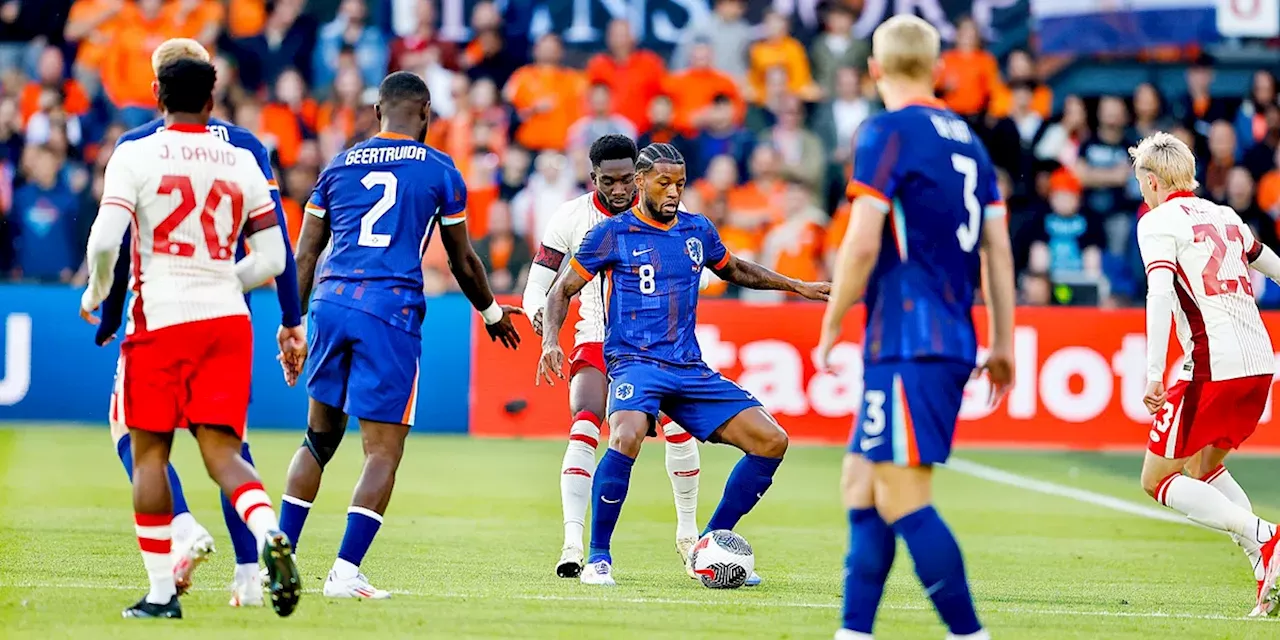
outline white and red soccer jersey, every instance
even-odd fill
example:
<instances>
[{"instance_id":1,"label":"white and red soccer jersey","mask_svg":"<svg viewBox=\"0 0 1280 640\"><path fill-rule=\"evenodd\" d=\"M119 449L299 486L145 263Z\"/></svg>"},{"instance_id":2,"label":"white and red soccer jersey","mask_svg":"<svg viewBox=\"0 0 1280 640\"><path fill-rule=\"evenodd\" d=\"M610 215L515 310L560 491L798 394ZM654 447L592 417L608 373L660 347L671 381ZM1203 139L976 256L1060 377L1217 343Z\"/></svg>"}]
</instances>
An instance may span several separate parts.
<instances>
[{"instance_id":1,"label":"white and red soccer jersey","mask_svg":"<svg viewBox=\"0 0 1280 640\"><path fill-rule=\"evenodd\" d=\"M242 283L236 275L236 247L242 232L248 235L277 224L270 187L251 152L235 147L200 126L176 125L144 138L119 144L107 165L101 207L119 207L132 215L132 258L130 287L134 294L129 308L127 334L215 318L248 314Z\"/></svg>"},{"instance_id":2,"label":"white and red soccer jersey","mask_svg":"<svg viewBox=\"0 0 1280 640\"><path fill-rule=\"evenodd\" d=\"M1141 217L1138 223L1138 240L1147 274L1164 268L1172 273L1176 301L1173 312L1177 335L1185 356L1178 376L1180 380L1217 381L1274 373L1275 365L1271 341L1256 304L1251 283L1250 263L1256 260L1262 249L1251 230L1232 209L1187 194L1177 194ZM1149 364L1163 372L1164 362Z\"/></svg>"}]
</instances>

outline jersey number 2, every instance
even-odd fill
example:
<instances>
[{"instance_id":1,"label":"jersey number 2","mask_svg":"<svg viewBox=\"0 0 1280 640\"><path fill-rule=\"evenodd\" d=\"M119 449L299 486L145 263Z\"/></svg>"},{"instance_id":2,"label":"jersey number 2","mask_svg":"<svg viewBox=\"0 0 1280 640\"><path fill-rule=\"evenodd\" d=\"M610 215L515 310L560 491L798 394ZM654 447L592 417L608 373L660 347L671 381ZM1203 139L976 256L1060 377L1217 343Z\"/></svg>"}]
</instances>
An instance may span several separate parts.
<instances>
[{"instance_id":1,"label":"jersey number 2","mask_svg":"<svg viewBox=\"0 0 1280 640\"><path fill-rule=\"evenodd\" d=\"M201 226L210 257L215 260L228 260L234 258L231 243L239 231L243 213L243 195L239 186L233 182L215 180L204 200L204 206L200 214ZM185 257L194 257L195 245L175 240L171 236L181 224L197 207L193 186L189 176L167 175L162 177L157 191L159 195L179 194L179 201L170 214L156 226L153 236L154 253ZM214 215L224 199L229 200L232 219L231 232L225 240L218 235Z\"/></svg>"},{"instance_id":2,"label":"jersey number 2","mask_svg":"<svg viewBox=\"0 0 1280 640\"><path fill-rule=\"evenodd\" d=\"M952 167L963 176L963 194L964 204L968 214L967 222L960 225L956 233L958 240L963 251L972 252L979 240L981 219L981 206L976 194L978 171L978 164L973 158L959 154L951 154Z\"/></svg>"},{"instance_id":3,"label":"jersey number 2","mask_svg":"<svg viewBox=\"0 0 1280 640\"><path fill-rule=\"evenodd\" d=\"M1202 282L1206 296L1214 296L1242 290L1249 295L1253 295L1252 285L1248 275L1226 280L1220 279L1219 274L1223 261L1227 256L1227 241L1240 243L1242 248L1241 259L1246 267L1249 263L1243 252L1244 240L1239 228L1227 225L1225 240L1212 224L1199 224L1192 227L1197 242L1208 240L1211 245L1212 252L1202 272Z\"/></svg>"},{"instance_id":4,"label":"jersey number 2","mask_svg":"<svg viewBox=\"0 0 1280 640\"><path fill-rule=\"evenodd\" d=\"M361 182L367 190L372 189L376 186L383 186L382 196L375 204L361 219L361 228L357 243L361 246L380 248L385 248L389 246L392 235L384 233L375 233L373 229L378 220L388 212L396 203L397 179L394 173L383 171L371 171L362 178Z\"/></svg>"}]
</instances>

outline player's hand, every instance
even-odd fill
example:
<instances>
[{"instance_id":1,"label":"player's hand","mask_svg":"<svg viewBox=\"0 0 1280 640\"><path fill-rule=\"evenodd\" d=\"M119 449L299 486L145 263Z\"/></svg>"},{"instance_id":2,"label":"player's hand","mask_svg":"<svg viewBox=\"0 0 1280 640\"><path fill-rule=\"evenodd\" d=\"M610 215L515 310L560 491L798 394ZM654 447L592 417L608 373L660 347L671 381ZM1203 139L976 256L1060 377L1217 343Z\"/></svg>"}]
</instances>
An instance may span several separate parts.
<instances>
[{"instance_id":1,"label":"player's hand","mask_svg":"<svg viewBox=\"0 0 1280 640\"><path fill-rule=\"evenodd\" d=\"M81 318L91 325L99 325L101 321L95 314L97 306L91 309L87 309L81 305L79 312Z\"/></svg>"},{"instance_id":2,"label":"player's hand","mask_svg":"<svg viewBox=\"0 0 1280 640\"><path fill-rule=\"evenodd\" d=\"M824 324L820 336L819 342L816 353L816 364L820 371L830 371L830 354L840 337L841 328L838 323L831 327L824 319Z\"/></svg>"},{"instance_id":3,"label":"player's hand","mask_svg":"<svg viewBox=\"0 0 1280 640\"><path fill-rule=\"evenodd\" d=\"M308 348L304 327L300 325L292 328L280 327L277 334L278 345L280 352L277 358L281 363L283 374L287 385L291 387L295 385L301 373L308 354Z\"/></svg>"},{"instance_id":4,"label":"player's hand","mask_svg":"<svg viewBox=\"0 0 1280 640\"><path fill-rule=\"evenodd\" d=\"M826 301L829 299L831 290L831 283L827 282L801 282L796 287L794 292L809 300Z\"/></svg>"},{"instance_id":5,"label":"player's hand","mask_svg":"<svg viewBox=\"0 0 1280 640\"><path fill-rule=\"evenodd\" d=\"M500 305L504 315L501 320L493 324L484 326L492 341L500 340L507 349L517 349L520 342L520 337L511 320L513 315L524 315L524 311L520 307L512 305Z\"/></svg>"},{"instance_id":6,"label":"player's hand","mask_svg":"<svg viewBox=\"0 0 1280 640\"><path fill-rule=\"evenodd\" d=\"M995 347L988 352L987 358L974 372L973 376L977 377L985 373L991 385L991 393L988 400L989 406L994 407L998 406L1013 385L1014 375L1014 368L1011 349L1007 347Z\"/></svg>"},{"instance_id":7,"label":"player's hand","mask_svg":"<svg viewBox=\"0 0 1280 640\"><path fill-rule=\"evenodd\" d=\"M1166 403L1167 399L1167 394L1164 382L1148 382L1143 401L1150 414L1154 415L1160 411Z\"/></svg>"},{"instance_id":8,"label":"player's hand","mask_svg":"<svg viewBox=\"0 0 1280 640\"><path fill-rule=\"evenodd\" d=\"M562 380L566 378L563 373L563 366L565 355L558 343L548 344L544 342L541 356L538 365L537 375L535 379L535 386L539 385L542 380L546 380L550 386L554 386L555 382L552 374Z\"/></svg>"}]
</instances>

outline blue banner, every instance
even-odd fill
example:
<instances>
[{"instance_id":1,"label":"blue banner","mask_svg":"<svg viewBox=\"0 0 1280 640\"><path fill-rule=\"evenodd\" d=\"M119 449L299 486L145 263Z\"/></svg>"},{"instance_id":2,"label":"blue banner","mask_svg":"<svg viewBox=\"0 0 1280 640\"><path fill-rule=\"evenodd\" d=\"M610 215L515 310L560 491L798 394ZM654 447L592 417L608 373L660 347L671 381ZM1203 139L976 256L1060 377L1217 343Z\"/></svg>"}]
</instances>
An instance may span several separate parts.
<instances>
[{"instance_id":1,"label":"blue banner","mask_svg":"<svg viewBox=\"0 0 1280 640\"><path fill-rule=\"evenodd\" d=\"M94 329L78 317L80 290L58 286L0 285L0 421L30 421L106 423L115 366L119 351L118 342L101 348L93 345ZM466 433L468 428L470 384L471 326L475 313L465 298L456 295L430 299L423 329L423 360L419 380L416 431ZM307 413L307 397L301 381L296 388L285 386L277 360L275 339L279 316L273 291L261 291L253 295L255 343L253 398L249 413L250 429L269 428L305 429Z\"/></svg>"}]
</instances>

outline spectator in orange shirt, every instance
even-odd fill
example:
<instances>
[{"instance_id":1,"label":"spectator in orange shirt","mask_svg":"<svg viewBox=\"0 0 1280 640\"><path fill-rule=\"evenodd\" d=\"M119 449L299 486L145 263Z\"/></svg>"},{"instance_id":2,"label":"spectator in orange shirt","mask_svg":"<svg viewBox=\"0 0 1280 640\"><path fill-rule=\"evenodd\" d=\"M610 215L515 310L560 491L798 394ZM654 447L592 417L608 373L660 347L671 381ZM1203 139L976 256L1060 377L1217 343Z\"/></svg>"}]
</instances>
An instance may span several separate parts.
<instances>
[{"instance_id":1,"label":"spectator in orange shirt","mask_svg":"<svg viewBox=\"0 0 1280 640\"><path fill-rule=\"evenodd\" d=\"M1014 50L1009 55L1006 65L1006 81L995 86L990 102L989 114L998 118L1007 116L1011 113L1014 87L1019 84L1028 84L1034 88L1030 103L1031 109L1043 119L1049 119L1053 108L1053 90L1042 82L1035 68L1035 64L1030 54L1022 50Z\"/></svg>"},{"instance_id":2,"label":"spectator in orange shirt","mask_svg":"<svg viewBox=\"0 0 1280 640\"><path fill-rule=\"evenodd\" d=\"M938 86L948 107L960 115L969 116L977 115L986 109L999 82L999 70L994 56L984 50L980 32L974 20L966 17L957 24L956 47L943 53L941 57L943 67Z\"/></svg>"},{"instance_id":3,"label":"spectator in orange shirt","mask_svg":"<svg viewBox=\"0 0 1280 640\"><path fill-rule=\"evenodd\" d=\"M813 101L819 98L819 90L813 79L806 51L801 43L789 34L789 20L785 15L775 10L769 10L763 20L764 39L752 45L749 55L750 67L748 74L748 100L758 104L764 101L766 93L766 76L771 69L780 69L785 72L788 91L806 101Z\"/></svg>"},{"instance_id":4,"label":"spectator in orange shirt","mask_svg":"<svg viewBox=\"0 0 1280 640\"><path fill-rule=\"evenodd\" d=\"M727 199L729 192L738 187L739 177L737 162L729 155L720 155L710 159L705 176L693 183L693 191L697 192L701 201L710 202L719 198Z\"/></svg>"},{"instance_id":5,"label":"spectator in orange shirt","mask_svg":"<svg viewBox=\"0 0 1280 640\"><path fill-rule=\"evenodd\" d=\"M552 32L540 37L534 48L534 62L517 70L508 81L502 93L516 111L521 122L515 133L515 141L526 148L537 151L565 149L569 127L576 121L581 107L583 82L580 73L562 65L563 49L559 36Z\"/></svg>"},{"instance_id":6,"label":"spectator in orange shirt","mask_svg":"<svg viewBox=\"0 0 1280 640\"><path fill-rule=\"evenodd\" d=\"M642 148L655 143L665 143L672 144L688 159L690 151L689 140L683 136L681 131L674 126L674 108L671 98L664 94L655 97L650 105L649 114L651 126L649 130L640 135L636 142L637 148Z\"/></svg>"},{"instance_id":7,"label":"spectator in orange shirt","mask_svg":"<svg viewBox=\"0 0 1280 640\"><path fill-rule=\"evenodd\" d=\"M808 185L798 176L788 173L785 182L785 189L782 199L784 220L771 227L764 237L759 263L785 275L806 281L816 281L824 279L824 230L822 226L827 217L814 205ZM773 299L780 299L784 297L780 292L770 295Z\"/></svg>"},{"instance_id":8,"label":"spectator in orange shirt","mask_svg":"<svg viewBox=\"0 0 1280 640\"><path fill-rule=\"evenodd\" d=\"M782 197L785 187L780 177L780 169L777 151L770 146L762 144L755 147L750 160L750 180L745 184L730 191L728 198L731 224L741 229L755 232L762 237L768 226L783 219Z\"/></svg>"},{"instance_id":9,"label":"spectator in orange shirt","mask_svg":"<svg viewBox=\"0 0 1280 640\"><path fill-rule=\"evenodd\" d=\"M747 109L733 77L712 67L714 52L708 41L697 41L689 48L689 65L687 69L667 76L663 83L663 93L671 99L675 111L674 124L686 136L696 135L698 130L708 125L714 100L718 96L728 96L734 107L734 124L742 124Z\"/></svg>"},{"instance_id":10,"label":"spectator in orange shirt","mask_svg":"<svg viewBox=\"0 0 1280 640\"><path fill-rule=\"evenodd\" d=\"M606 83L597 83L592 85L588 92L588 113L573 123L568 132L567 151L575 166L586 166L587 152L594 141L605 135L620 134L634 139L638 135L636 126L632 121L612 110L610 104L617 104L611 93L610 85Z\"/></svg>"},{"instance_id":11,"label":"spectator in orange shirt","mask_svg":"<svg viewBox=\"0 0 1280 640\"><path fill-rule=\"evenodd\" d=\"M266 26L267 13L265 0L228 0L227 29L229 37L238 39L251 37L260 34Z\"/></svg>"},{"instance_id":12,"label":"spectator in orange shirt","mask_svg":"<svg viewBox=\"0 0 1280 640\"><path fill-rule=\"evenodd\" d=\"M364 107L362 97L364 88L359 70L352 65L339 70L334 83L333 97L318 108L318 133L321 140L323 157L332 157L345 148L355 133L356 123L356 112Z\"/></svg>"},{"instance_id":13,"label":"spectator in orange shirt","mask_svg":"<svg viewBox=\"0 0 1280 640\"><path fill-rule=\"evenodd\" d=\"M1265 173L1259 181L1257 187L1257 205L1274 218L1280 218L1280 148L1276 149L1273 161L1274 168Z\"/></svg>"},{"instance_id":14,"label":"spectator in orange shirt","mask_svg":"<svg viewBox=\"0 0 1280 640\"><path fill-rule=\"evenodd\" d=\"M475 251L485 268L494 291L498 293L509 293L523 290L525 277L532 262L532 254L529 241L513 231L511 213L508 204L503 201L494 201L488 209L489 226L488 233L478 238L475 245Z\"/></svg>"},{"instance_id":15,"label":"spectator in orange shirt","mask_svg":"<svg viewBox=\"0 0 1280 640\"><path fill-rule=\"evenodd\" d=\"M298 70L290 68L282 72L275 82L272 101L264 107L264 117L270 122L285 119L286 115L295 119L301 137L313 136L316 132L319 106L308 94L305 80ZM273 129L274 125L266 125L266 129Z\"/></svg>"},{"instance_id":16,"label":"spectator in orange shirt","mask_svg":"<svg viewBox=\"0 0 1280 640\"><path fill-rule=\"evenodd\" d=\"M851 205L846 199L842 198L825 230L824 237L824 264L829 274L833 272L838 251L848 227L851 210Z\"/></svg>"},{"instance_id":17,"label":"spectator in orange shirt","mask_svg":"<svg viewBox=\"0 0 1280 640\"><path fill-rule=\"evenodd\" d=\"M58 92L63 96L62 109L67 114L73 116L82 116L90 109L89 97L79 82L74 79L64 79L65 63L61 48L51 45L44 47L37 64L37 79L27 83L24 87L19 100L20 112L24 125L40 108L41 93L50 90Z\"/></svg>"},{"instance_id":18,"label":"spectator in orange shirt","mask_svg":"<svg viewBox=\"0 0 1280 640\"><path fill-rule=\"evenodd\" d=\"M97 88L101 71L101 66L120 26L133 21L137 8L134 4L124 0L75 0L70 9L63 35L67 42L78 45L75 63L77 78L88 86L91 91Z\"/></svg>"},{"instance_id":19,"label":"spectator in orange shirt","mask_svg":"<svg viewBox=\"0 0 1280 640\"><path fill-rule=\"evenodd\" d=\"M102 80L103 88L112 105L120 111L120 119L131 127L143 124L153 118L156 101L151 86L154 76L151 63L151 54L162 42L176 34L173 24L162 15L163 6L161 0L138 0L136 13L127 21L122 21L102 67Z\"/></svg>"},{"instance_id":20,"label":"spectator in orange shirt","mask_svg":"<svg viewBox=\"0 0 1280 640\"><path fill-rule=\"evenodd\" d=\"M217 0L172 0L163 8L162 13L165 19L171 21L174 36L195 39L212 52L221 31L224 14L223 5Z\"/></svg>"},{"instance_id":21,"label":"spectator in orange shirt","mask_svg":"<svg viewBox=\"0 0 1280 640\"><path fill-rule=\"evenodd\" d=\"M274 148L280 165L285 168L292 167L297 162L304 133L301 117L290 105L303 102L302 95L289 93L296 88L290 86L289 74L282 74L276 85L275 100L261 107L257 124L262 134L261 137L269 148ZM250 125L236 121L246 128Z\"/></svg>"},{"instance_id":22,"label":"spectator in orange shirt","mask_svg":"<svg viewBox=\"0 0 1280 640\"><path fill-rule=\"evenodd\" d=\"M610 22L606 36L608 51L596 55L589 62L586 69L587 80L591 84L607 84L612 94L611 111L627 119L640 130L646 130L649 125L647 111L652 98L662 92L662 81L665 74L665 67L661 58L651 51L637 49L629 21L618 19Z\"/></svg>"},{"instance_id":23,"label":"spectator in orange shirt","mask_svg":"<svg viewBox=\"0 0 1280 640\"><path fill-rule=\"evenodd\" d=\"M781 162L796 179L809 186L814 199L818 199L825 182L827 165L825 150L820 138L805 126L804 106L797 97L789 95L784 97L776 112L776 124L762 132L759 137L760 144L770 146L777 151Z\"/></svg>"}]
</instances>

